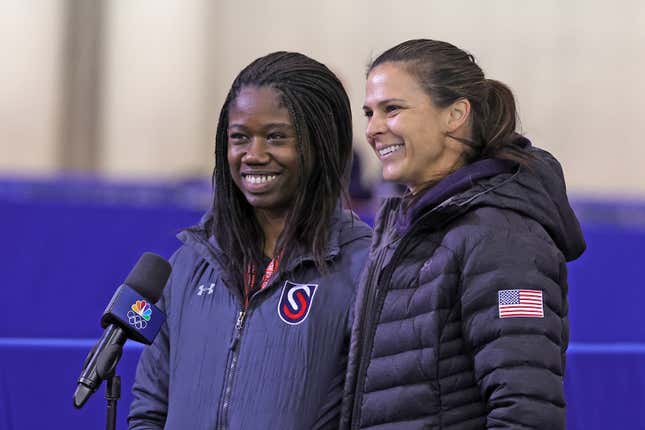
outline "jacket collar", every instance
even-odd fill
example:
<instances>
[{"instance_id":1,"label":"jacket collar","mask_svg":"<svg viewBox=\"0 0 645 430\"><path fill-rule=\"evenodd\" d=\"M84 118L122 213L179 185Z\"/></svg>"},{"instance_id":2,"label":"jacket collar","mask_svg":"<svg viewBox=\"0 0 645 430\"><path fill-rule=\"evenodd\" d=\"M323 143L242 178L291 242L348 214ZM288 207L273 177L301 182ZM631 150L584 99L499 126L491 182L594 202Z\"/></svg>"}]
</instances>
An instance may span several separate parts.
<instances>
[{"instance_id":1,"label":"jacket collar","mask_svg":"<svg viewBox=\"0 0 645 430\"><path fill-rule=\"evenodd\" d=\"M401 206L398 207L400 212L395 226L399 235L403 236L416 222L420 218L425 214L440 206L445 205L450 201L450 199L471 188L478 181L505 173L511 173L517 170L517 163L505 160L495 159L483 159L468 165L464 166L441 180L436 184L423 192L409 208L405 209Z\"/></svg>"}]
</instances>

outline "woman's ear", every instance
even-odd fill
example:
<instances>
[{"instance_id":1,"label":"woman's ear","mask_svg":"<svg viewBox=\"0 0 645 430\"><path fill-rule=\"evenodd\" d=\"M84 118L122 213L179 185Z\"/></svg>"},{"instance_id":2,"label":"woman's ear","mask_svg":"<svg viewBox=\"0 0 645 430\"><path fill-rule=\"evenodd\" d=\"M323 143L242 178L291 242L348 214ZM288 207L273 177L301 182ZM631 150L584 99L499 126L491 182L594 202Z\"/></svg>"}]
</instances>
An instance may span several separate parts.
<instances>
[{"instance_id":1,"label":"woman's ear","mask_svg":"<svg viewBox=\"0 0 645 430\"><path fill-rule=\"evenodd\" d=\"M467 124L469 119L471 110L471 105L467 98L463 98L456 101L450 106L447 109L447 133L453 133L458 130L464 128L464 125Z\"/></svg>"}]
</instances>

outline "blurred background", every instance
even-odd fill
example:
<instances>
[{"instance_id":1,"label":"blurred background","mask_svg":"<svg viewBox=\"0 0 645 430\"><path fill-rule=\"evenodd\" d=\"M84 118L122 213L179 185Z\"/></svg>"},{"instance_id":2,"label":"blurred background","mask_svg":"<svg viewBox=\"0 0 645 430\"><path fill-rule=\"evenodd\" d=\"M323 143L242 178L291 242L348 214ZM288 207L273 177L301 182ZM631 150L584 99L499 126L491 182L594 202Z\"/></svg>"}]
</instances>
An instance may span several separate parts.
<instances>
[{"instance_id":1,"label":"blurred background","mask_svg":"<svg viewBox=\"0 0 645 430\"><path fill-rule=\"evenodd\" d=\"M645 144L645 122L641 118L645 100L645 3L640 0L605 1L559 0L527 1L343 0L310 1L286 0L0 0L0 171L0 219L3 230L0 257L0 429L97 428L103 424L105 404L102 388L80 412L72 407L72 396L84 356L101 333L98 318L114 291L143 251L154 251L168 258L179 243L174 234L198 221L210 200L216 121L225 96L236 74L255 58L276 50L301 51L329 65L345 83L354 107L356 167L352 189L355 207L368 222L386 189L381 183L378 162L365 142L362 109L365 69L370 60L387 48L412 37L446 40L472 53L488 76L511 86L518 102L522 133L562 161L570 195L588 241L587 253L569 265L571 334L566 380L569 429L645 429L645 327L640 317L645 299ZM124 428L134 368L141 346L128 344L119 369L123 382L119 428Z\"/></svg>"}]
</instances>

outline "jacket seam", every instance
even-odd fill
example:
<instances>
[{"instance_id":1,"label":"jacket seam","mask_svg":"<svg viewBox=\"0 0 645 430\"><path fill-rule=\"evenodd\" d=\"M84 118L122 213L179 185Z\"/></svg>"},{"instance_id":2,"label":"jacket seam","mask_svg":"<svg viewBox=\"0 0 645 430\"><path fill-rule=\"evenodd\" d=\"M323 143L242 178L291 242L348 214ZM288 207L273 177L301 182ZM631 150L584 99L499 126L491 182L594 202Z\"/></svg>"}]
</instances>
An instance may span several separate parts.
<instances>
[{"instance_id":1,"label":"jacket seam","mask_svg":"<svg viewBox=\"0 0 645 430\"><path fill-rule=\"evenodd\" d=\"M436 312L450 310L453 308L447 307L437 307L439 308L435 308L428 311L421 312L417 314L410 316L405 316L407 317L397 319L380 321L378 325L382 326L382 325L394 323L414 319L420 316L430 314Z\"/></svg>"},{"instance_id":2,"label":"jacket seam","mask_svg":"<svg viewBox=\"0 0 645 430\"><path fill-rule=\"evenodd\" d=\"M539 366L528 364L519 364L515 365L503 365L495 367L481 375L479 378L475 378L478 384L480 384L482 380L498 370L504 370L520 368L529 368L546 370L555 376L559 378L563 378L563 376L555 372L551 369L547 367L543 366Z\"/></svg>"}]
</instances>

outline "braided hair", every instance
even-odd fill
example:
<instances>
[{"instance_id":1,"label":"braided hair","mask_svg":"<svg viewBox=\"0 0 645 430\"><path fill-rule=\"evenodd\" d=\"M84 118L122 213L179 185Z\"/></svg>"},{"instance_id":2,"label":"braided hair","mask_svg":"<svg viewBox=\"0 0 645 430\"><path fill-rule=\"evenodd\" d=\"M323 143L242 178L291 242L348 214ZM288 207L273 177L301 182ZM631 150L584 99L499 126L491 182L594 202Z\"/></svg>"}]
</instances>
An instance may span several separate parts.
<instances>
[{"instance_id":1,"label":"braided hair","mask_svg":"<svg viewBox=\"0 0 645 430\"><path fill-rule=\"evenodd\" d=\"M348 201L346 175L351 162L352 150L352 123L349 99L339 79L324 65L300 53L276 52L257 59L243 69L235 79L220 112L216 135L214 181L213 222L208 228L228 255L228 269L240 281L247 266L260 267L263 256L264 235L251 206L233 181L227 159L228 143L229 107L244 87L269 87L278 93L281 103L288 111L296 133L298 162L302 175L285 221L285 227L278 239L274 254L281 256L280 271L285 269L297 250L311 253L316 266L323 273L326 269L325 256L330 220L342 197Z\"/></svg>"}]
</instances>

